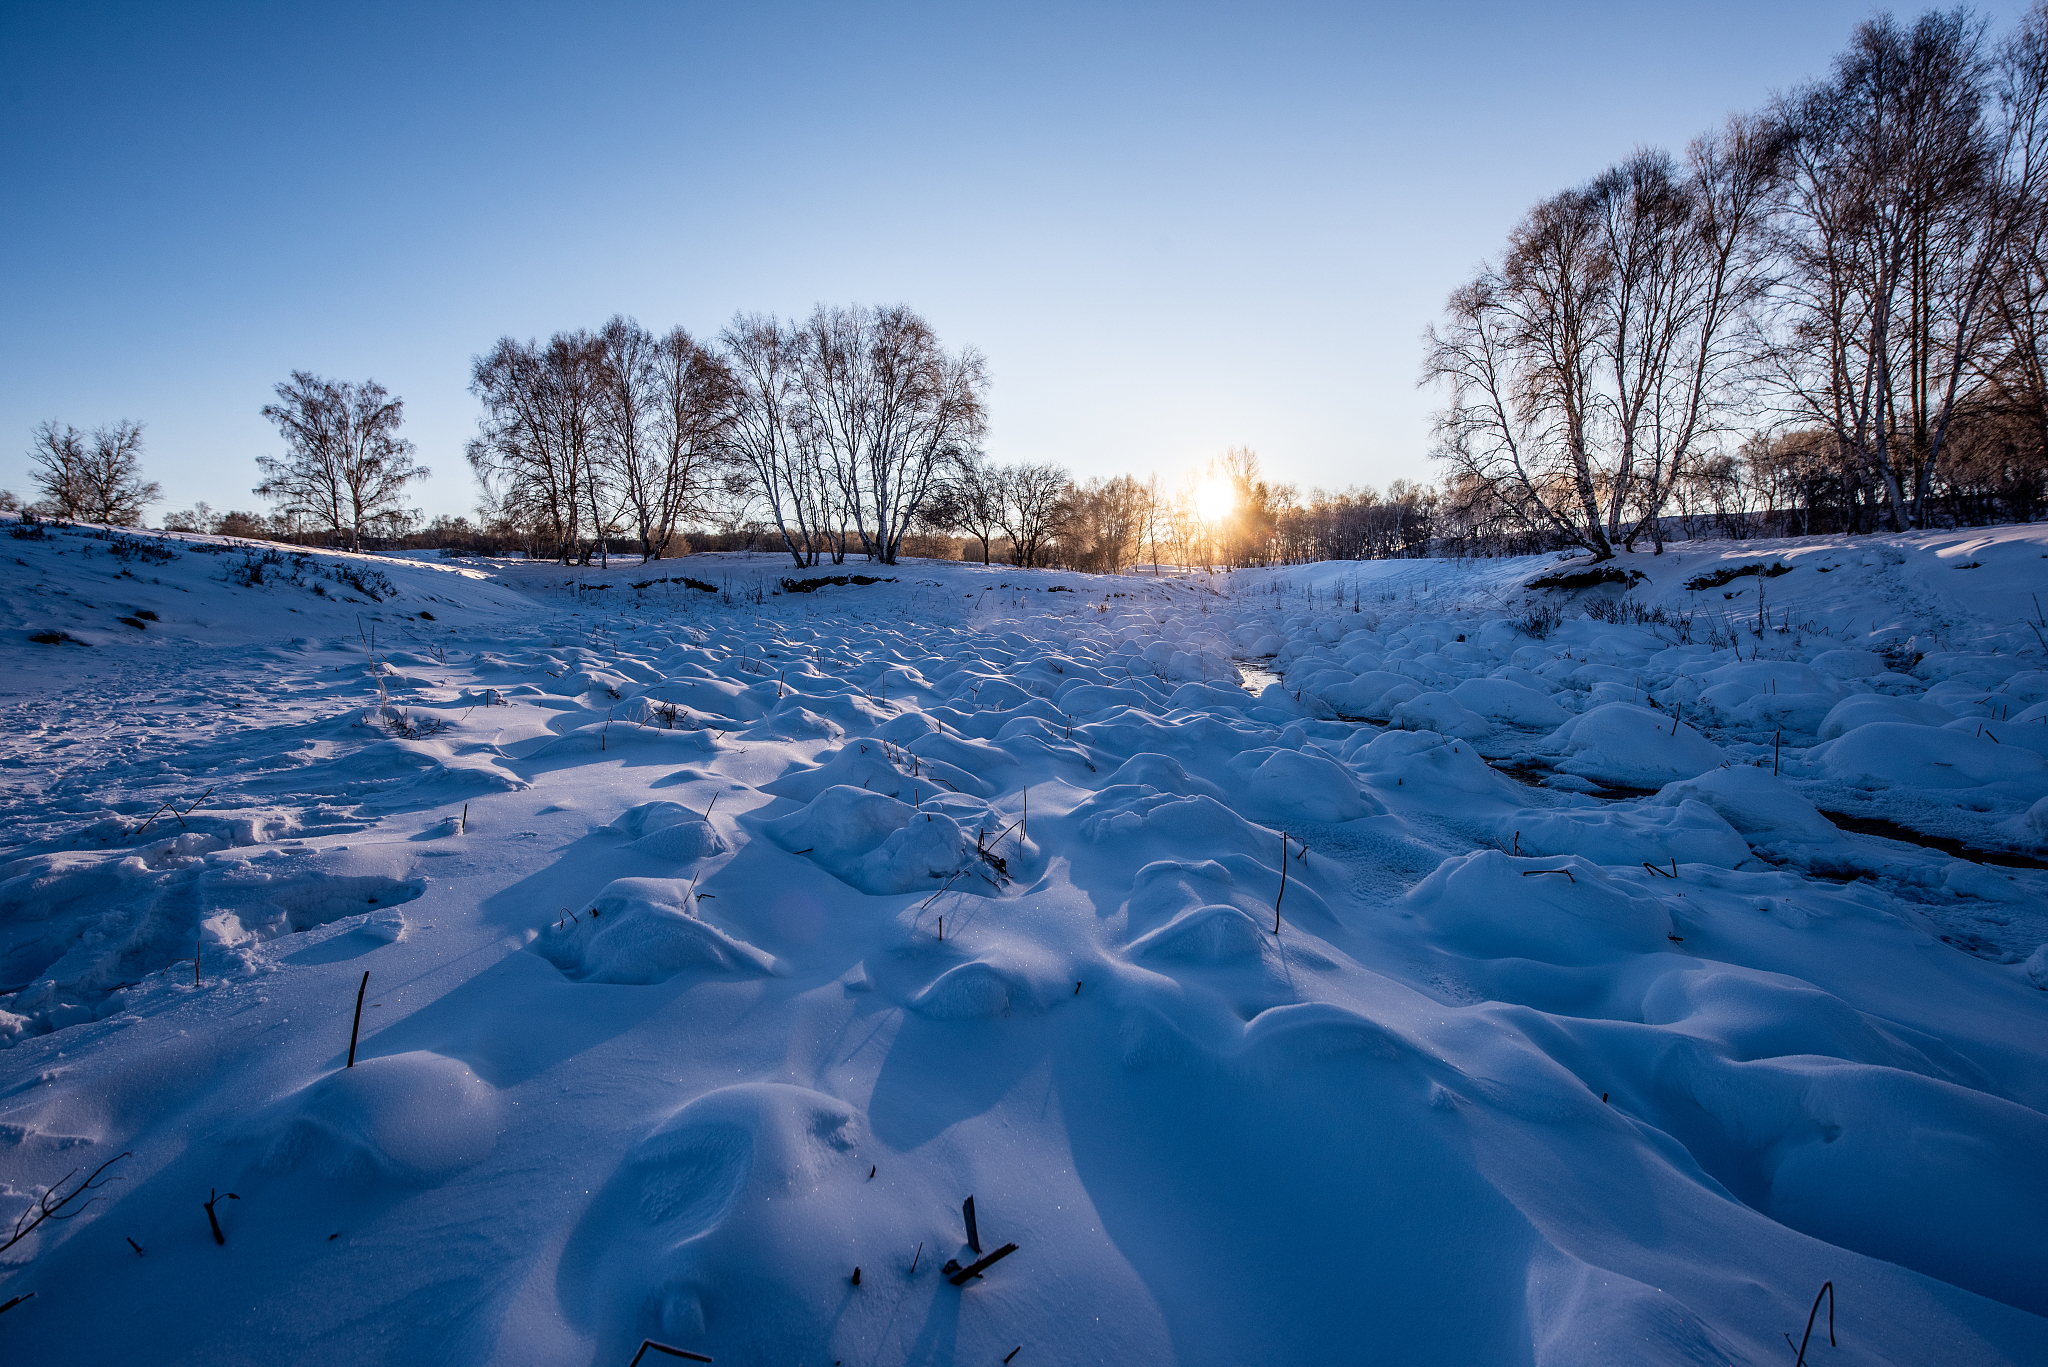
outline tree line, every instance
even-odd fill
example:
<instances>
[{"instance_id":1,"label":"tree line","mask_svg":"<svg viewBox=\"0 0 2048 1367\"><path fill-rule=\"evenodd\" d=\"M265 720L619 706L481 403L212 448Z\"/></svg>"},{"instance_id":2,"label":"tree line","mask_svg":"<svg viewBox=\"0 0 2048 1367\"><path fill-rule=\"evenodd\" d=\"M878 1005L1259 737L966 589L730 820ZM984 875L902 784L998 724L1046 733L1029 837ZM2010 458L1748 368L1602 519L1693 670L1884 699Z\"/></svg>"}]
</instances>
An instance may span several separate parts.
<instances>
[{"instance_id":1,"label":"tree line","mask_svg":"<svg viewBox=\"0 0 2048 1367\"><path fill-rule=\"evenodd\" d=\"M1423 380L1445 391L1434 454L1444 464L1443 535L1464 549L1580 546L1600 559L1700 521L1789 532L1897 530L1961 521L2031 520L2048 484L2048 8L2038 3L2005 40L1992 42L1987 20L1966 9L1930 12L1907 24L1883 14L1860 25L1828 74L1697 140L1680 156L1649 149L1529 209L1497 258L1451 295L1442 320L1427 332Z\"/></svg>"},{"instance_id":2,"label":"tree line","mask_svg":"<svg viewBox=\"0 0 2048 1367\"><path fill-rule=\"evenodd\" d=\"M907 306L819 306L801 321L744 312L708 341L677 327L657 336L629 317L528 341L505 337L472 364L472 387L486 413L467 454L483 492L478 533L514 534L530 556L586 563L628 546L646 562L692 546L774 547L802 568L855 556L891 565L908 551L1115 573L1139 565L1247 565L1285 559L1428 553L1431 502L1420 489L1399 484L1384 501L1367 489L1307 496L1260 479L1256 454L1238 448L1216 461L1205 478L1228 486L1228 511L1199 510L1193 485L1172 493L1128 475L1077 482L1057 462L992 462L983 451L989 378L979 351L946 349L929 323Z\"/></svg>"},{"instance_id":3,"label":"tree line","mask_svg":"<svg viewBox=\"0 0 2048 1367\"><path fill-rule=\"evenodd\" d=\"M578 563L636 551L645 562L695 549L777 549L801 568L854 555L892 565L904 553L1114 573L1140 566L1224 566L1430 553L1435 504L1432 492L1397 480L1384 498L1369 489L1302 492L1264 479L1256 452L1235 447L1173 489L1128 475L1077 481L1057 462L992 462L985 453L987 369L978 351L945 348L928 322L907 307L820 306L802 321L744 313L707 341L678 326L658 335L625 316L537 341L505 337L471 363L471 389L484 410L466 453L481 493L477 519L441 517L426 525L404 498L429 472L403 434L404 402L373 380L346 382L295 370L260 411L277 430L283 451L257 458L268 513L197 506L167 514L165 528L363 548L366 544L506 553ZM51 422L36 431L40 509L63 517L133 523L161 490L140 478L141 425L123 422L87 435Z\"/></svg>"}]
</instances>

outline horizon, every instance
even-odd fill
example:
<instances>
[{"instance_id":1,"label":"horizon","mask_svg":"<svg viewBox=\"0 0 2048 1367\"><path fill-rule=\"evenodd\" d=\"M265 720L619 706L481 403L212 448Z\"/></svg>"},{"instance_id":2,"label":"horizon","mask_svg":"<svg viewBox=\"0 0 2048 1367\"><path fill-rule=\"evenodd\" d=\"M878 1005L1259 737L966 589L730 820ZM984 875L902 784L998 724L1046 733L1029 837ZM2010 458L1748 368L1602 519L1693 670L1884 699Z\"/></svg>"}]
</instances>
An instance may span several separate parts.
<instances>
[{"instance_id":1,"label":"horizon","mask_svg":"<svg viewBox=\"0 0 2048 1367\"><path fill-rule=\"evenodd\" d=\"M1301 6L1255 16L1151 10L960 14L898 5L877 18L789 6L766 14L638 7L574 16L521 11L487 34L454 8L283 20L223 7L194 20L118 6L10 16L6 178L23 213L3 231L16 274L0 392L0 486L24 493L33 424L145 423L144 471L165 489L151 516L195 505L258 510L255 458L280 448L259 410L291 370L381 383L406 401L406 432L435 474L412 495L427 516L472 513L476 490L462 453L481 409L467 390L470 361L497 340L598 325L617 312L709 339L738 311L804 315L816 303L909 303L950 346L980 349L992 370L990 455L1175 482L1230 446L1252 447L1272 479L1310 489L1433 479L1427 421L1438 397L1418 387L1422 329L1534 200L1586 180L1639 145L1671 147L1824 71L1869 6L1832 3L1791 12L1747 4L1704 18L1676 7L1578 6L1576 23L1496 5L1445 15ZM2001 32L2018 10L1981 7ZM1600 77L1553 91L1570 70Z\"/></svg>"}]
</instances>

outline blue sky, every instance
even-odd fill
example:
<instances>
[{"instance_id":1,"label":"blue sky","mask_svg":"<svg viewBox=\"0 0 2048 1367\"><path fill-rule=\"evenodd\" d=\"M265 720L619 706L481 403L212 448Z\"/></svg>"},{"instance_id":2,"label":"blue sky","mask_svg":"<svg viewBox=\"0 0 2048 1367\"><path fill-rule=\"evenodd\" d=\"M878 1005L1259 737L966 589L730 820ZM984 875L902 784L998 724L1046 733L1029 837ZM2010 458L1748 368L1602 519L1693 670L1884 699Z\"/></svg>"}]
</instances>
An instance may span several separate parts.
<instances>
[{"instance_id":1,"label":"blue sky","mask_svg":"<svg viewBox=\"0 0 2048 1367\"><path fill-rule=\"evenodd\" d=\"M256 507L254 458L277 447L258 410L290 369L382 382L407 400L408 430L437 476L417 490L428 513L469 511L474 493L461 452L478 412L466 389L469 360L499 336L596 325L615 312L711 335L739 309L802 313L816 301L907 302L991 362L994 456L1063 462L1078 474L1180 474L1233 444L1254 446L1278 478L1325 487L1427 477L1428 393L1415 388L1423 327L1532 200L1586 178L1639 144L1673 145L1823 70L1867 5L1733 4L1146 5L357 5L314 7L11 5L0 18L0 320L0 485L24 492L31 427L49 417L88 427L125 416L147 422L147 466L172 506Z\"/></svg>"}]
</instances>

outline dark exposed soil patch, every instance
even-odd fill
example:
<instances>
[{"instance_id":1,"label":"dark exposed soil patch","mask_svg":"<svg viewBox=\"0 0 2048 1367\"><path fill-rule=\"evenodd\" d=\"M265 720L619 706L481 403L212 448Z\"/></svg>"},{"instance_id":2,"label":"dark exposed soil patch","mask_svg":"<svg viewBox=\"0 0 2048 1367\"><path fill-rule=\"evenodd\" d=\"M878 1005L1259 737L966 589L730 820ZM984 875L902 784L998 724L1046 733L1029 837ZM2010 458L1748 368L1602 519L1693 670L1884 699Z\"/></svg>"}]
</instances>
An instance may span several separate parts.
<instances>
[{"instance_id":1,"label":"dark exposed soil patch","mask_svg":"<svg viewBox=\"0 0 2048 1367\"><path fill-rule=\"evenodd\" d=\"M1761 562L1725 567L1697 576L1685 582L1685 588L1695 591L1721 587L1741 577L1754 576L1765 578L1775 577L1791 572L1793 567L1780 562L1767 565Z\"/></svg>"},{"instance_id":2,"label":"dark exposed soil patch","mask_svg":"<svg viewBox=\"0 0 2048 1367\"><path fill-rule=\"evenodd\" d=\"M877 583L892 583L897 581L893 578L881 578L855 574L849 575L823 576L800 580L786 577L779 580L782 591L786 593L809 593L826 586L869 585Z\"/></svg>"},{"instance_id":3,"label":"dark exposed soil patch","mask_svg":"<svg viewBox=\"0 0 2048 1367\"><path fill-rule=\"evenodd\" d=\"M1833 811L1823 811L1823 815L1840 829L1880 837L1939 851L1970 862L2016 868L2048 869L2048 861L2015 852L1981 850L1954 839L1924 833L1878 817L1861 817Z\"/></svg>"},{"instance_id":4,"label":"dark exposed soil patch","mask_svg":"<svg viewBox=\"0 0 2048 1367\"><path fill-rule=\"evenodd\" d=\"M1592 566L1583 568L1554 571L1531 580L1523 586L1527 589L1549 589L1580 590L1608 584L1618 584L1627 589L1647 579L1643 572L1611 566Z\"/></svg>"}]
</instances>

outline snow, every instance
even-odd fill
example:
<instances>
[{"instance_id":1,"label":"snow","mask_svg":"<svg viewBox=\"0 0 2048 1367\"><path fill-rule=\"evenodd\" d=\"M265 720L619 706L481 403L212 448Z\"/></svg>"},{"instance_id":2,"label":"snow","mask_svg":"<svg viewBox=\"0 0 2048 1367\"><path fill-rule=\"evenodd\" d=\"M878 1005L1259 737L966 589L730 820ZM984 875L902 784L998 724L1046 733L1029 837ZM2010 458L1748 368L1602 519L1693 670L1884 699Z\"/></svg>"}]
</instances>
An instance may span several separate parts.
<instances>
[{"instance_id":1,"label":"snow","mask_svg":"<svg viewBox=\"0 0 2048 1367\"><path fill-rule=\"evenodd\" d=\"M1364 562L1155 579L908 561L887 582L778 595L786 558L692 556L693 591L654 568L301 556L92 528L0 537L5 729L0 735L0 1216L76 1168L116 1160L93 1206L0 1254L1 1332L20 1361L625 1363L646 1337L732 1362L1298 1362L1367 1359L1553 1364L1774 1361L1832 1280L1843 1363L2048 1361L2048 667L2023 605L2048 586L2048 528L1672 546L1631 593L1525 590L1550 560ZM940 1269L975 1260L958 1211L974 1195L983 1245L1020 1250L960 1289ZM1793 568L1695 590L1687 582L1756 562ZM356 1066L344 1066L366 969Z\"/></svg>"}]
</instances>

